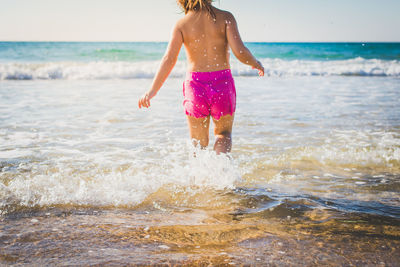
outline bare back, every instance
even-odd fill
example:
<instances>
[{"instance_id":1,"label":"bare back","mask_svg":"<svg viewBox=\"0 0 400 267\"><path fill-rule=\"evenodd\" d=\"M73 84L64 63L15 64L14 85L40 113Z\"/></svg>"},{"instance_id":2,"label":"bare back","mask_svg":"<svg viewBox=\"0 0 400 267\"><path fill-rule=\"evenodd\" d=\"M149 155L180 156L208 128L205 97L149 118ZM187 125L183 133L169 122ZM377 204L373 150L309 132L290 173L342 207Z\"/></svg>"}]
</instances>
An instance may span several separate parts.
<instances>
[{"instance_id":1,"label":"bare back","mask_svg":"<svg viewBox=\"0 0 400 267\"><path fill-rule=\"evenodd\" d=\"M260 76L264 76L264 69L262 65L251 53L245 46L240 36L235 18L231 13L211 7L216 16L215 21L212 17L206 10L190 11L181 19L175 25L171 33L171 38L165 53L161 61L160 66L154 78L150 90L139 100L138 104L139 108L150 106L150 99L154 97L157 93L171 72L177 61L183 43L186 50L188 65L188 71L193 72L212 72L230 68L229 57L229 47L239 61L252 67L258 70Z\"/></svg>"},{"instance_id":2,"label":"bare back","mask_svg":"<svg viewBox=\"0 0 400 267\"><path fill-rule=\"evenodd\" d=\"M196 11L191 11L183 18L178 23L182 36L187 56L188 64L188 70L198 72L208 72L221 70L230 68L229 59L229 48L227 36L228 12L217 9L213 7L216 17L215 21L212 17L206 10Z\"/></svg>"}]
</instances>

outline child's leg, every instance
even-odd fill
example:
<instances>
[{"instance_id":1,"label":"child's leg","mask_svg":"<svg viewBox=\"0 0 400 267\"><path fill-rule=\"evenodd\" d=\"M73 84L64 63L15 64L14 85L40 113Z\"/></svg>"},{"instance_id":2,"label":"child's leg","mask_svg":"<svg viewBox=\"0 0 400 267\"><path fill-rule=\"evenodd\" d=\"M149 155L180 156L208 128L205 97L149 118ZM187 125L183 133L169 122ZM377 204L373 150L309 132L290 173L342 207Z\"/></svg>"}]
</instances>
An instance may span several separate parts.
<instances>
[{"instance_id":1,"label":"child's leg","mask_svg":"<svg viewBox=\"0 0 400 267\"><path fill-rule=\"evenodd\" d=\"M190 134L190 138L193 140L194 138L194 145L196 145L199 143L202 148L204 148L208 146L209 140L209 130L210 116L202 118L196 118L191 116L187 116L188 120L189 130Z\"/></svg>"},{"instance_id":2,"label":"child's leg","mask_svg":"<svg viewBox=\"0 0 400 267\"><path fill-rule=\"evenodd\" d=\"M217 154L223 153L227 153L231 151L232 143L232 138L231 136L233 123L234 119L234 114L233 116L229 115L224 115L226 116L221 117L218 121L213 119L215 126L214 132L216 139L216 141L214 146L214 150L215 150Z\"/></svg>"}]
</instances>

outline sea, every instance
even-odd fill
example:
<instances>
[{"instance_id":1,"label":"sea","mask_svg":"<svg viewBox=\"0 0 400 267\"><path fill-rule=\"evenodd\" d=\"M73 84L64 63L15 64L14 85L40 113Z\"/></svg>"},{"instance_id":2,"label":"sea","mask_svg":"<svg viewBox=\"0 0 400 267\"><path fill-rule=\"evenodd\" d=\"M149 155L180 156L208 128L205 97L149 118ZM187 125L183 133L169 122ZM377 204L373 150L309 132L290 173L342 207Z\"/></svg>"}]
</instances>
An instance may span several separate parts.
<instances>
[{"instance_id":1,"label":"sea","mask_svg":"<svg viewBox=\"0 0 400 267\"><path fill-rule=\"evenodd\" d=\"M257 72L231 56L231 65L237 90L237 105L233 130L233 148L230 154L216 155L212 149L214 138L211 125L209 148L202 150L192 145L183 106L182 83L187 69L185 51L181 52L175 68L148 109L138 109L138 98L149 89L167 45L162 42L0 42L0 265L102 265L119 266L123 265L320 266L398 266L400 259L400 43L246 43L247 48L265 65L265 77L258 77Z\"/></svg>"}]
</instances>

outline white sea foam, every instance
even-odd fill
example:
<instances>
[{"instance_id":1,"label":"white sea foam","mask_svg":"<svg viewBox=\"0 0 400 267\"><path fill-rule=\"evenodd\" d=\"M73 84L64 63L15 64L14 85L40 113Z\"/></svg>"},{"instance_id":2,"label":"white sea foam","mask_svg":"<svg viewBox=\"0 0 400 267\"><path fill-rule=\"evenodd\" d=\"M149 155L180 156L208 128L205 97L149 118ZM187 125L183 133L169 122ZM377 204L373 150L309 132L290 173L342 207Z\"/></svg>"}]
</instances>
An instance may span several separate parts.
<instances>
[{"instance_id":1,"label":"white sea foam","mask_svg":"<svg viewBox=\"0 0 400 267\"><path fill-rule=\"evenodd\" d=\"M329 142L317 147L300 147L274 156L270 156L265 160L256 159L260 156L255 150L253 156L240 157L234 161L224 156L218 156L210 151L193 150L183 144L173 143L164 148L141 147L138 151L106 153L97 152L84 154L77 150L58 149L56 155L40 162L34 160L15 164L10 160L10 166L3 167L2 176L13 176L13 180L0 182L0 213L8 207L17 205L26 207L60 205L64 204L98 206L134 206L141 203L148 197L162 187L173 191L185 189L188 197L193 193L211 190L233 189L260 177L242 178L240 176L255 172L260 175L259 171L264 169L275 169L288 163L302 161L307 162L312 161L317 168L341 169L349 164L353 166L382 169L398 169L400 158L399 140L393 133L377 132L368 133L355 131L335 131L331 137L335 139L334 145ZM298 179L297 174L280 172L267 180L269 184L292 188L295 192L298 188L292 186ZM336 178L337 174L323 173L322 177ZM363 144L366 139L372 139L371 144Z\"/></svg>"},{"instance_id":2,"label":"white sea foam","mask_svg":"<svg viewBox=\"0 0 400 267\"><path fill-rule=\"evenodd\" d=\"M290 149L275 157L267 159L265 163L270 166L278 166L283 165L287 162L300 161L313 161L321 166L334 167L342 170L344 166L355 165L359 168L376 168L374 169L384 168L389 169L394 168L398 169L400 165L400 140L396 134L392 132L386 132L382 131L374 132L368 132L351 130L343 131L335 130L330 137L326 139L324 143L317 146L300 146ZM328 173L324 173L324 177L335 177L335 175ZM347 168L348 173L352 173L350 169ZM355 174L361 175L360 172Z\"/></svg>"},{"instance_id":3,"label":"white sea foam","mask_svg":"<svg viewBox=\"0 0 400 267\"><path fill-rule=\"evenodd\" d=\"M110 62L99 61L95 62L57 62L35 63L0 63L0 80L31 80L40 79L49 80L56 79L79 80L108 79L125 79L152 78L157 70L159 63L158 61L135 62ZM394 60L384 60L355 58L357 59L330 61L282 60L283 59L263 59L262 62L265 68L266 76L330 76L334 75L349 76L400 76L400 61ZM233 60L232 65L233 74L236 76L256 76L257 72L245 65ZM186 67L184 61L179 61L171 74L172 77L183 77L186 71Z\"/></svg>"},{"instance_id":4,"label":"white sea foam","mask_svg":"<svg viewBox=\"0 0 400 267\"><path fill-rule=\"evenodd\" d=\"M107 155L75 153L74 159L66 157L66 151L58 151L64 153L64 157L47 160L39 164L33 163L21 163L11 168L3 167L3 175L16 175L13 179L6 183L0 182L0 215L7 207L16 205L28 207L70 204L77 205L104 206L134 206L141 203L144 199L162 187L171 185L186 188L190 194L192 190L221 190L234 187L239 175L236 168L231 159L223 155L219 156L213 152L193 149L183 144L176 144L158 152L165 158L156 162L152 160L131 160L135 163L128 163L125 159L121 161L107 159ZM143 153L147 152L151 148L144 148Z\"/></svg>"},{"instance_id":5,"label":"white sea foam","mask_svg":"<svg viewBox=\"0 0 400 267\"><path fill-rule=\"evenodd\" d=\"M126 79L149 78L153 77L160 63L156 61L144 62L136 62L132 63L126 62L108 62L98 61L96 62L57 62L35 63L0 63L0 80L33 80L38 79L49 80L56 79L79 80L110 79ZM184 71L185 67L183 62L178 62L174 70L171 74L172 77L176 76L177 77L181 76Z\"/></svg>"}]
</instances>

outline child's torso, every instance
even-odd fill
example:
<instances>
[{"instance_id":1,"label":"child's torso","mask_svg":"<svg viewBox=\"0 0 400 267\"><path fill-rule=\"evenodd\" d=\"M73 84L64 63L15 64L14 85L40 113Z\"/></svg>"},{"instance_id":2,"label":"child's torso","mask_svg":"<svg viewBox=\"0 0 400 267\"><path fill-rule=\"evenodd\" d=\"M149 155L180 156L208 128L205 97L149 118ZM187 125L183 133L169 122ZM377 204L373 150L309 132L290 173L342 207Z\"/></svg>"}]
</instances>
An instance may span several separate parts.
<instances>
[{"instance_id":1,"label":"child's torso","mask_svg":"<svg viewBox=\"0 0 400 267\"><path fill-rule=\"evenodd\" d=\"M213 8L216 16L215 21L212 16L205 11L189 12L180 22L180 29L182 33L188 61L188 71L197 72L208 72L217 71L230 68L229 59L229 49L226 34L226 25L225 12Z\"/></svg>"}]
</instances>

